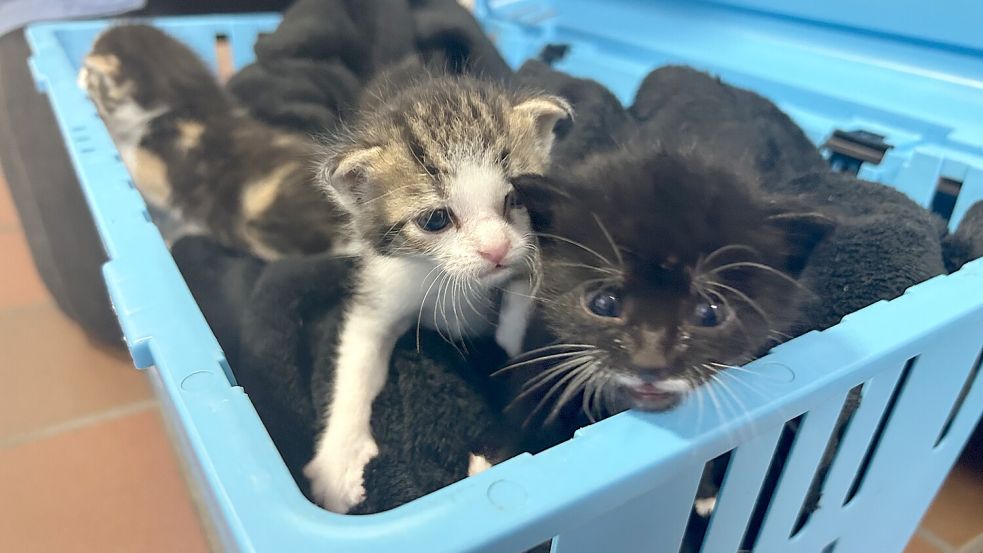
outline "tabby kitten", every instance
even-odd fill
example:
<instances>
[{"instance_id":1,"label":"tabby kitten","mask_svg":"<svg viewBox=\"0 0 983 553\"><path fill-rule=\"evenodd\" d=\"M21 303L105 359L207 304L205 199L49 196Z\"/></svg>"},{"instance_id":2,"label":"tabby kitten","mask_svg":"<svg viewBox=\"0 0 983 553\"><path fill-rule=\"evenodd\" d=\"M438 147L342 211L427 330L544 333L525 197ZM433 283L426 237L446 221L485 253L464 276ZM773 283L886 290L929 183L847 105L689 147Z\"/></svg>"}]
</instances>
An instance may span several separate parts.
<instances>
[{"instance_id":1,"label":"tabby kitten","mask_svg":"<svg viewBox=\"0 0 983 553\"><path fill-rule=\"evenodd\" d=\"M524 383L524 393L535 400L529 410L554 402L547 419L564 418L572 428L628 408L659 411L674 408L685 395L727 367L748 362L782 339L799 316L798 299L806 292L796 279L813 249L833 227L830 218L796 205L794 198L766 197L733 171L712 166L696 158L667 151L620 151L590 159L561 178L523 177L514 183L532 215L532 224L539 237L543 278L526 344L531 352L514 363L515 371L532 377Z\"/></svg>"},{"instance_id":2,"label":"tabby kitten","mask_svg":"<svg viewBox=\"0 0 983 553\"><path fill-rule=\"evenodd\" d=\"M79 73L79 85L89 93L107 127L136 186L151 207L203 229L225 245L268 260L295 254L310 254L333 250L342 254L349 250L344 229L346 218L313 184L313 141L281 133L250 118L236 108L204 64L190 49L161 31L143 24L112 27L97 38Z\"/></svg>"},{"instance_id":3,"label":"tabby kitten","mask_svg":"<svg viewBox=\"0 0 983 553\"><path fill-rule=\"evenodd\" d=\"M323 169L326 188L352 215L352 227L361 260L354 294L345 312L337 350L335 377L315 455L305 469L315 499L329 510L345 513L364 498L363 475L365 465L379 453L370 426L372 403L385 384L394 341L416 325L434 328L451 341L492 331L498 304L496 339L511 355L519 352L534 284L536 248L527 213L513 192L512 180L522 174L541 174L548 165L555 123L571 114L567 102L552 96L522 94L470 77L431 76L373 93L373 109L365 109L346 135L331 139Z\"/></svg>"}]
</instances>

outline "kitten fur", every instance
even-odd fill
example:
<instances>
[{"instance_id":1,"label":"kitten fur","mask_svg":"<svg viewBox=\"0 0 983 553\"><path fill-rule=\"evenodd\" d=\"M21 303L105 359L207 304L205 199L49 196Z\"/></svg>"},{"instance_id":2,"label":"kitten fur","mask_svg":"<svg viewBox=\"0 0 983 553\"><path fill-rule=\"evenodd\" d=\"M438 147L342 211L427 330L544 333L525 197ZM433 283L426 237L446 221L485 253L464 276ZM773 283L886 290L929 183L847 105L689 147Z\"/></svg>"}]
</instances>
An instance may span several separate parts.
<instances>
[{"instance_id":1,"label":"kitten fur","mask_svg":"<svg viewBox=\"0 0 983 553\"><path fill-rule=\"evenodd\" d=\"M541 410L564 422L561 439L590 421L629 408L664 410L674 407L685 395L728 366L747 363L784 338L798 318L800 300L809 294L796 279L813 249L834 226L830 218L799 205L793 197L766 197L738 173L714 166L696 157L662 150L645 152L625 150L591 158L569 173L556 178L526 177L514 183L529 209L541 247L542 281L526 346L530 352L512 364L524 393L518 412L533 419Z\"/></svg>"},{"instance_id":2,"label":"kitten fur","mask_svg":"<svg viewBox=\"0 0 983 553\"><path fill-rule=\"evenodd\" d=\"M348 249L344 229L347 219L313 183L313 141L297 136L280 133L254 120L238 110L200 59L190 49L161 31L143 24L112 27L97 38L79 73L79 84L93 99L137 187L149 205L203 229L224 245L270 260L286 255L311 254L333 250L341 254Z\"/></svg>"},{"instance_id":3,"label":"kitten fur","mask_svg":"<svg viewBox=\"0 0 983 553\"><path fill-rule=\"evenodd\" d=\"M347 132L329 141L322 172L328 192L352 214L352 232L360 255L354 295L345 313L337 351L335 377L314 459L304 468L316 500L331 511L347 512L364 499L364 466L379 453L370 426L372 404L384 385L395 340L415 326L433 327L451 342L495 330L496 341L510 354L519 353L534 286L536 248L525 209L516 201L511 181L523 174L540 174L548 167L555 123L571 114L567 101L549 96L516 93L497 84L465 76L428 75L405 80L416 63L413 59L384 76Z\"/></svg>"}]
</instances>

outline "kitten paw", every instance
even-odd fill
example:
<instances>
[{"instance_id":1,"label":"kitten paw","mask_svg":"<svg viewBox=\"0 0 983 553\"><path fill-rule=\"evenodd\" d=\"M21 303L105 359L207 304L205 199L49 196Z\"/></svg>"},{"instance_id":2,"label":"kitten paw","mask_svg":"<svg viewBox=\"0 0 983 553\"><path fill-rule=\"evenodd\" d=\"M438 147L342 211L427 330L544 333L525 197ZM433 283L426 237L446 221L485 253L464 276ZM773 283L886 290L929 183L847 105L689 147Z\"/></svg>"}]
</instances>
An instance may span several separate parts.
<instances>
[{"instance_id":1,"label":"kitten paw","mask_svg":"<svg viewBox=\"0 0 983 553\"><path fill-rule=\"evenodd\" d=\"M482 472L492 467L492 463L485 457L482 455L473 453L469 455L468 476L473 476Z\"/></svg>"},{"instance_id":2,"label":"kitten paw","mask_svg":"<svg viewBox=\"0 0 983 553\"><path fill-rule=\"evenodd\" d=\"M698 515L704 518L708 518L713 512L715 508L717 499L715 495L711 497L699 498L695 500L694 508Z\"/></svg>"},{"instance_id":3,"label":"kitten paw","mask_svg":"<svg viewBox=\"0 0 983 553\"><path fill-rule=\"evenodd\" d=\"M378 446L371 437L358 436L347 439L332 439L326 435L319 446L316 455L304 468L304 474L310 480L312 494L316 502L326 509L341 514L346 513L365 499L364 478L364 468L378 453Z\"/></svg>"}]
</instances>

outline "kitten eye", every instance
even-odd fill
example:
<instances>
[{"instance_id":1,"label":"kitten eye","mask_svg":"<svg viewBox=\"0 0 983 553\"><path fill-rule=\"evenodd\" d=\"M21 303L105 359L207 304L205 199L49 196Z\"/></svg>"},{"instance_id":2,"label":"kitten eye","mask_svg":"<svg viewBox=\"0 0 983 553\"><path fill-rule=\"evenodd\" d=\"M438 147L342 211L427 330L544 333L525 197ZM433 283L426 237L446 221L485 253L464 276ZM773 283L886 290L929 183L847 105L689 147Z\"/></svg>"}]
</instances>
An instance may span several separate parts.
<instances>
[{"instance_id":1,"label":"kitten eye","mask_svg":"<svg viewBox=\"0 0 983 553\"><path fill-rule=\"evenodd\" d=\"M507 215L511 211L518 208L522 207L522 203L515 191L510 191L506 196L504 202L504 211Z\"/></svg>"},{"instance_id":2,"label":"kitten eye","mask_svg":"<svg viewBox=\"0 0 983 553\"><path fill-rule=\"evenodd\" d=\"M716 327L725 321L729 315L724 304L720 298L715 295L710 295L708 299L697 304L694 309L693 316L693 321L697 326L708 327Z\"/></svg>"},{"instance_id":3,"label":"kitten eye","mask_svg":"<svg viewBox=\"0 0 983 553\"><path fill-rule=\"evenodd\" d=\"M415 223L424 231L432 233L437 233L446 229L452 222L450 211L444 208L439 208L421 215L416 218Z\"/></svg>"},{"instance_id":4,"label":"kitten eye","mask_svg":"<svg viewBox=\"0 0 983 553\"><path fill-rule=\"evenodd\" d=\"M585 307L592 313L600 317L611 318L617 318L621 316L622 308L621 291L615 288L609 287L605 287L597 290L590 291L585 297Z\"/></svg>"}]
</instances>

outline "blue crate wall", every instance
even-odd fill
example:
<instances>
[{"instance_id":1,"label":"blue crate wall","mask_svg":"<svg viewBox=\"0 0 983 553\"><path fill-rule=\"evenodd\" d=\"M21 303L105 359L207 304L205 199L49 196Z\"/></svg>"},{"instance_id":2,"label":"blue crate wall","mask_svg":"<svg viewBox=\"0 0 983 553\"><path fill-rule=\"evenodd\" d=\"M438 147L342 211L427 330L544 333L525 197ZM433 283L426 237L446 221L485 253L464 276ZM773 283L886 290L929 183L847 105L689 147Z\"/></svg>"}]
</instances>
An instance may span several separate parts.
<instances>
[{"instance_id":1,"label":"blue crate wall","mask_svg":"<svg viewBox=\"0 0 983 553\"><path fill-rule=\"evenodd\" d=\"M983 385L978 377L983 328L983 260L910 289L903 297L861 310L829 330L800 337L726 378L725 385L702 388L675 412L663 414L625 413L579 431L575 439L535 456L524 455L390 512L352 518L328 513L307 502L296 488L243 390L235 385L219 348L136 193L93 107L74 84L78 63L104 22L73 22L33 26L28 33L38 86L48 94L110 259L103 271L136 366L147 367L221 541L232 551L520 551L557 534L554 550L565 552L677 550L705 461L732 450L731 460L703 551L736 551L785 422L797 418L801 423L754 551L901 551L983 410ZM910 145L864 174L903 188L905 173L921 171L911 186L914 193L932 188L940 172L979 171L979 130L952 117L956 107L906 102L891 89L915 74L880 68L884 90L865 90L863 82L840 90L825 81L831 71L864 76L862 62L814 46L819 39L790 24L712 5L622 1L594 10L585 2L481 4L478 12L511 63L535 54L545 41L572 40L577 46L561 68L600 79L627 101L642 75L659 62L685 62L717 71L733 83L763 91L791 113L818 143L830 129L855 122L892 130L891 138ZM237 64L248 63L256 35L276 27L275 15L161 19L155 23L188 43L213 64L215 35L229 36ZM848 428L824 489L823 507L793 536L793 520L848 390L863 384L863 401ZM976 105L958 81L943 85L924 75L919 86L930 86L961 107ZM940 67L961 67L960 60L936 53ZM715 35L729 55L721 56L706 42ZM869 457L868 468L851 498L858 469ZM878 91L891 91L892 101L876 101ZM959 203L976 193L964 183ZM841 46L857 39L840 31ZM811 63L817 72L795 70Z\"/></svg>"}]
</instances>

